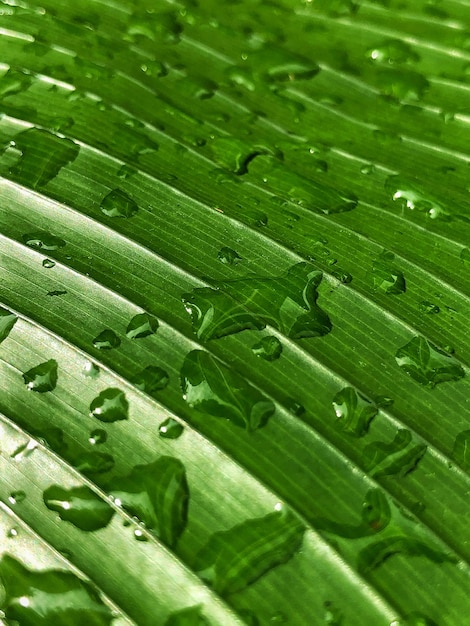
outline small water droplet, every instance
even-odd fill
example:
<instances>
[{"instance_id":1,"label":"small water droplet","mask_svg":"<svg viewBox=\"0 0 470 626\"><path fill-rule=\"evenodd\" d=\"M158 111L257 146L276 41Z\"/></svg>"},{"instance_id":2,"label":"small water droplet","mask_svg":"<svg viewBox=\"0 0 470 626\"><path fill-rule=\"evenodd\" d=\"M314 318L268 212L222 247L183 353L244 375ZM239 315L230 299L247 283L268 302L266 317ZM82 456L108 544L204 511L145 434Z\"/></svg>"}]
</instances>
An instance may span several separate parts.
<instances>
[{"instance_id":1,"label":"small water droplet","mask_svg":"<svg viewBox=\"0 0 470 626\"><path fill-rule=\"evenodd\" d=\"M25 500L26 496L25 492L21 490L17 490L19 491L15 491L11 492L8 498L8 502L12 505L17 505L15 504L20 503Z\"/></svg>"},{"instance_id":2,"label":"small water droplet","mask_svg":"<svg viewBox=\"0 0 470 626\"><path fill-rule=\"evenodd\" d=\"M375 166L372 164L367 164L363 166L362 166L360 171L361 171L362 174L369 175L374 174L376 170Z\"/></svg>"},{"instance_id":3,"label":"small water droplet","mask_svg":"<svg viewBox=\"0 0 470 626\"><path fill-rule=\"evenodd\" d=\"M90 361L87 361L84 366L83 368L83 372L85 376L90 378L95 379L99 376L100 370L100 368L94 363Z\"/></svg>"},{"instance_id":4,"label":"small water droplet","mask_svg":"<svg viewBox=\"0 0 470 626\"><path fill-rule=\"evenodd\" d=\"M306 411L304 406L300 403L294 399L290 399L286 401L286 408L294 415L299 417L305 414Z\"/></svg>"},{"instance_id":5,"label":"small water droplet","mask_svg":"<svg viewBox=\"0 0 470 626\"><path fill-rule=\"evenodd\" d=\"M121 341L114 331L110 329L104 329L98 336L93 339L93 344L95 348L107 350L119 347L121 343Z\"/></svg>"},{"instance_id":6,"label":"small water droplet","mask_svg":"<svg viewBox=\"0 0 470 626\"><path fill-rule=\"evenodd\" d=\"M395 39L387 39L373 46L367 51L366 56L376 63L394 65L411 62L415 62L419 60L419 55L415 52L413 50L409 44L401 40Z\"/></svg>"},{"instance_id":7,"label":"small water droplet","mask_svg":"<svg viewBox=\"0 0 470 626\"><path fill-rule=\"evenodd\" d=\"M42 262L42 266L49 269L49 268L53 268L56 264L53 260L48 259L44 259Z\"/></svg>"},{"instance_id":8,"label":"small water droplet","mask_svg":"<svg viewBox=\"0 0 470 626\"><path fill-rule=\"evenodd\" d=\"M260 342L254 344L252 347L253 354L264 359L264 360L271 361L278 359L281 355L282 351L282 345L278 338L274 336L267 336L262 338Z\"/></svg>"},{"instance_id":9,"label":"small water droplet","mask_svg":"<svg viewBox=\"0 0 470 626\"><path fill-rule=\"evenodd\" d=\"M460 258L465 264L469 264L470 266L470 248L466 247L467 248L463 248L460 253Z\"/></svg>"},{"instance_id":10,"label":"small water droplet","mask_svg":"<svg viewBox=\"0 0 470 626\"><path fill-rule=\"evenodd\" d=\"M177 421L172 418L168 418L168 419L161 423L159 427L159 435L164 438L172 439L176 439L180 437L184 431L184 427L181 423Z\"/></svg>"},{"instance_id":11,"label":"small water droplet","mask_svg":"<svg viewBox=\"0 0 470 626\"><path fill-rule=\"evenodd\" d=\"M58 366L57 361L51 359L29 370L23 374L24 381L28 389L37 392L42 393L54 390L56 386L58 377Z\"/></svg>"},{"instance_id":12,"label":"small water droplet","mask_svg":"<svg viewBox=\"0 0 470 626\"><path fill-rule=\"evenodd\" d=\"M90 444L95 445L104 444L107 440L107 436L108 436L106 431L102 429L94 429L94 430L90 432L89 440Z\"/></svg>"},{"instance_id":13,"label":"small water droplet","mask_svg":"<svg viewBox=\"0 0 470 626\"><path fill-rule=\"evenodd\" d=\"M153 334L157 331L159 325L157 319L146 313L141 313L133 317L129 323L126 330L126 334L128 338L133 339L143 338Z\"/></svg>"},{"instance_id":14,"label":"small water droplet","mask_svg":"<svg viewBox=\"0 0 470 626\"><path fill-rule=\"evenodd\" d=\"M128 419L128 411L129 405L124 393L120 389L114 388L108 388L101 392L90 404L90 415L104 422L115 422L113 421Z\"/></svg>"},{"instance_id":15,"label":"small water droplet","mask_svg":"<svg viewBox=\"0 0 470 626\"><path fill-rule=\"evenodd\" d=\"M116 217L129 218L134 216L138 210L138 205L127 193L120 189L114 189L103 198L100 205L102 212L109 217Z\"/></svg>"},{"instance_id":16,"label":"small water droplet","mask_svg":"<svg viewBox=\"0 0 470 626\"><path fill-rule=\"evenodd\" d=\"M51 297L55 297L62 296L67 294L67 291L65 290L51 290L53 291L48 291L46 295Z\"/></svg>"},{"instance_id":17,"label":"small water droplet","mask_svg":"<svg viewBox=\"0 0 470 626\"><path fill-rule=\"evenodd\" d=\"M24 234L22 237L23 242L28 246L34 248L53 251L61 248L65 246L66 242L62 239L47 232L43 231L38 231L32 233Z\"/></svg>"},{"instance_id":18,"label":"small water droplet","mask_svg":"<svg viewBox=\"0 0 470 626\"><path fill-rule=\"evenodd\" d=\"M10 528L7 532L7 538L15 538L18 536L19 532L17 528L13 527L14 528Z\"/></svg>"},{"instance_id":19,"label":"small water droplet","mask_svg":"<svg viewBox=\"0 0 470 626\"><path fill-rule=\"evenodd\" d=\"M21 445L11 454L11 458L16 461L20 461L24 458L26 458L30 456L38 446L38 442L32 439L31 439L26 443Z\"/></svg>"},{"instance_id":20,"label":"small water droplet","mask_svg":"<svg viewBox=\"0 0 470 626\"><path fill-rule=\"evenodd\" d=\"M390 295L398 295L406 292L406 282L402 271L394 265L394 254L387 252L383 252L377 259L373 261L372 269L370 275L374 288Z\"/></svg>"},{"instance_id":21,"label":"small water droplet","mask_svg":"<svg viewBox=\"0 0 470 626\"><path fill-rule=\"evenodd\" d=\"M437 314L441 311L440 310L439 306L431 302L427 301L421 301L419 304L419 310L424 313L431 314Z\"/></svg>"},{"instance_id":22,"label":"small water droplet","mask_svg":"<svg viewBox=\"0 0 470 626\"><path fill-rule=\"evenodd\" d=\"M241 261L242 259L235 250L227 247L222 247L219 251L217 255L218 260L223 263L229 265L234 265Z\"/></svg>"}]
</instances>

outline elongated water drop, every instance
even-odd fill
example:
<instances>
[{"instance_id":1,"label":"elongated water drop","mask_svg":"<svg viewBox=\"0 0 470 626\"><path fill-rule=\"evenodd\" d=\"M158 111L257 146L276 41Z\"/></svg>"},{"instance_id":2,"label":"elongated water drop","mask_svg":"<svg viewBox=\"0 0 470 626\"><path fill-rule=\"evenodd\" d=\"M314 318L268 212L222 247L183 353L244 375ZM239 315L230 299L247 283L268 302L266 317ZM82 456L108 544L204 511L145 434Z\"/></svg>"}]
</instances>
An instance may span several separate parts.
<instances>
[{"instance_id":1,"label":"elongated water drop","mask_svg":"<svg viewBox=\"0 0 470 626\"><path fill-rule=\"evenodd\" d=\"M109 217L116 217L129 218L134 216L138 210L138 205L127 193L120 189L115 189L107 194L102 200L100 207L103 213Z\"/></svg>"},{"instance_id":2,"label":"elongated water drop","mask_svg":"<svg viewBox=\"0 0 470 626\"><path fill-rule=\"evenodd\" d=\"M29 370L23 374L23 379L29 390L42 393L54 390L56 386L58 378L58 364L56 360L51 359Z\"/></svg>"},{"instance_id":3,"label":"elongated water drop","mask_svg":"<svg viewBox=\"0 0 470 626\"><path fill-rule=\"evenodd\" d=\"M113 421L128 419L128 410L129 406L126 398L124 392L116 388L108 388L103 391L91 402L90 409L91 416L95 417L101 421L106 422L115 422Z\"/></svg>"}]
</instances>

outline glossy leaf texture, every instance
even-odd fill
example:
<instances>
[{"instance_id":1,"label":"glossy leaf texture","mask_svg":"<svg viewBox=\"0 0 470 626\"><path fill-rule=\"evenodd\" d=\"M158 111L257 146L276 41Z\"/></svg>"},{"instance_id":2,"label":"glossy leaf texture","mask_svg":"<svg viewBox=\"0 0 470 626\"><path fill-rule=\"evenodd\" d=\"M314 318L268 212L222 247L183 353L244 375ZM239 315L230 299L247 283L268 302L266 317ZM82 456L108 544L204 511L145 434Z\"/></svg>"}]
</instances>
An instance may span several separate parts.
<instances>
[{"instance_id":1,"label":"glossy leaf texture","mask_svg":"<svg viewBox=\"0 0 470 626\"><path fill-rule=\"evenodd\" d=\"M470 464L470 272L469 128L470 8L469 0L317 0L207 0L0 0L0 553L0 621L25 626L49 623L136 626L324 626L461 626L470 612L469 522Z\"/></svg>"}]
</instances>

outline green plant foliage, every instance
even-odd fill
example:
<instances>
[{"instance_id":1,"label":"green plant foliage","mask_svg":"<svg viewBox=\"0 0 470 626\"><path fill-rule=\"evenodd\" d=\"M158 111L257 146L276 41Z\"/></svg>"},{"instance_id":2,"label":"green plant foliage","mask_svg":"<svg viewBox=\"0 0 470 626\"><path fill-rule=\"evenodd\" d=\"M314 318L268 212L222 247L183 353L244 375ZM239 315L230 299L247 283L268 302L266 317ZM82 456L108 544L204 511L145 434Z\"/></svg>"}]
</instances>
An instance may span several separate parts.
<instances>
[{"instance_id":1,"label":"green plant foliage","mask_svg":"<svg viewBox=\"0 0 470 626\"><path fill-rule=\"evenodd\" d=\"M469 41L470 1L466 0L0 0L0 622L13 625L212 626L464 626L470 613L470 416L470 333Z\"/></svg>"}]
</instances>

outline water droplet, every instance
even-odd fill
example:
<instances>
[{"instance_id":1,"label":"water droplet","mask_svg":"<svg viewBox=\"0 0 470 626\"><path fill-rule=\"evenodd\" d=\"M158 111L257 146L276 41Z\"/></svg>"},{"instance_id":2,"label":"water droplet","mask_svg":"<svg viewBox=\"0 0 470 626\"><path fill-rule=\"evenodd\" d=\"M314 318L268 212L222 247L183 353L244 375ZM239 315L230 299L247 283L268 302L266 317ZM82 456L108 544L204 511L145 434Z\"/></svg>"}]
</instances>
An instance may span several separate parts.
<instances>
[{"instance_id":1,"label":"water droplet","mask_svg":"<svg viewBox=\"0 0 470 626\"><path fill-rule=\"evenodd\" d=\"M102 200L100 206L102 212L109 217L116 217L129 218L134 216L138 210L138 206L136 203L127 193L120 189L114 189L105 196Z\"/></svg>"},{"instance_id":2,"label":"water droplet","mask_svg":"<svg viewBox=\"0 0 470 626\"><path fill-rule=\"evenodd\" d=\"M421 301L419 304L419 310L424 313L431 314L437 314L441 311L440 310L439 306L431 302L427 301Z\"/></svg>"},{"instance_id":3,"label":"water droplet","mask_svg":"<svg viewBox=\"0 0 470 626\"><path fill-rule=\"evenodd\" d=\"M274 404L266 397L237 373L221 363L208 353L200 350L193 350L186 357L181 370L181 384L184 398L189 406L214 417L228 419L236 425L251 431L261 427L266 423L275 410Z\"/></svg>"},{"instance_id":4,"label":"water droplet","mask_svg":"<svg viewBox=\"0 0 470 626\"><path fill-rule=\"evenodd\" d=\"M85 475L109 472L114 467L115 463L114 458L109 454L93 450L90 452L85 452L81 451L71 459L72 465L80 472Z\"/></svg>"},{"instance_id":5,"label":"water droplet","mask_svg":"<svg viewBox=\"0 0 470 626\"><path fill-rule=\"evenodd\" d=\"M395 39L387 39L370 48L366 53L367 57L376 62L376 63L394 65L412 62L417 62L419 59L419 55L413 50L409 44L401 40Z\"/></svg>"},{"instance_id":6,"label":"water droplet","mask_svg":"<svg viewBox=\"0 0 470 626\"><path fill-rule=\"evenodd\" d=\"M8 502L13 506L24 501L26 497L26 493L21 490L17 490L19 491L15 491L11 492L8 498Z\"/></svg>"},{"instance_id":7,"label":"water droplet","mask_svg":"<svg viewBox=\"0 0 470 626\"><path fill-rule=\"evenodd\" d=\"M470 248L466 247L467 248L463 248L460 253L460 259L466 264L470 264Z\"/></svg>"},{"instance_id":8,"label":"water droplet","mask_svg":"<svg viewBox=\"0 0 470 626\"><path fill-rule=\"evenodd\" d=\"M67 489L54 485L44 491L43 496L44 502L48 509L58 512L61 520L70 522L79 529L90 532L107 526L114 514L114 510L102 499L94 492L86 486L76 487Z\"/></svg>"},{"instance_id":9,"label":"water droplet","mask_svg":"<svg viewBox=\"0 0 470 626\"><path fill-rule=\"evenodd\" d=\"M397 268L394 264L394 255L388 252L383 252L373 263L370 275L374 288L390 295L398 295L406 292L406 282L402 271Z\"/></svg>"},{"instance_id":10,"label":"water droplet","mask_svg":"<svg viewBox=\"0 0 470 626\"><path fill-rule=\"evenodd\" d=\"M25 625L43 626L52 624L63 625L82 624L109 625L114 617L108 605L104 604L96 590L90 583L78 578L74 573L62 569L34 571L26 568L18 560L5 553L0 560L0 576L3 584L2 595L2 606L8 622Z\"/></svg>"},{"instance_id":11,"label":"water droplet","mask_svg":"<svg viewBox=\"0 0 470 626\"><path fill-rule=\"evenodd\" d=\"M353 276L348 272L344 270L339 267L336 267L330 271L332 277L336 278L341 284L348 284L353 281Z\"/></svg>"},{"instance_id":12,"label":"water droplet","mask_svg":"<svg viewBox=\"0 0 470 626\"><path fill-rule=\"evenodd\" d=\"M376 170L375 166L372 164L367 164L363 166L362 166L360 171L361 171L362 174L369 175L374 174Z\"/></svg>"},{"instance_id":13,"label":"water droplet","mask_svg":"<svg viewBox=\"0 0 470 626\"><path fill-rule=\"evenodd\" d=\"M405 429L398 429L393 440L389 443L381 441L377 441L366 445L363 451L362 461L366 470L372 477L377 478L388 476L394 476L398 478L402 478L406 476L415 469L427 450L427 446L413 440L413 436L411 432Z\"/></svg>"},{"instance_id":14,"label":"water droplet","mask_svg":"<svg viewBox=\"0 0 470 626\"><path fill-rule=\"evenodd\" d=\"M147 367L131 379L132 384L139 389L150 395L156 395L158 391L166 388L169 383L169 375L165 370L157 366L147 366Z\"/></svg>"},{"instance_id":15,"label":"water droplet","mask_svg":"<svg viewBox=\"0 0 470 626\"><path fill-rule=\"evenodd\" d=\"M241 261L242 259L235 250L227 247L222 247L219 251L217 255L218 260L223 263L229 265L234 265Z\"/></svg>"},{"instance_id":16,"label":"water droplet","mask_svg":"<svg viewBox=\"0 0 470 626\"><path fill-rule=\"evenodd\" d=\"M416 336L403 346L397 350L395 357L398 366L402 369L412 378L423 385L432 388L437 384L447 381L456 381L464 377L465 373L462 367L456 359L432 344L422 337Z\"/></svg>"},{"instance_id":17,"label":"water droplet","mask_svg":"<svg viewBox=\"0 0 470 626\"><path fill-rule=\"evenodd\" d=\"M201 606L194 606L172 613L163 626L210 626L209 621L204 616L201 611ZM259 624L244 620L245 626L259 626ZM244 618L244 611L237 609L237 614Z\"/></svg>"},{"instance_id":18,"label":"water droplet","mask_svg":"<svg viewBox=\"0 0 470 626\"><path fill-rule=\"evenodd\" d=\"M184 431L184 427L181 423L177 421L172 418L168 418L168 419L161 423L159 427L159 435L164 438L172 439L176 439L180 437Z\"/></svg>"},{"instance_id":19,"label":"water droplet","mask_svg":"<svg viewBox=\"0 0 470 626\"><path fill-rule=\"evenodd\" d=\"M271 361L275 360L279 358L282 352L282 345L278 338L274 336L267 336L262 338L260 342L256 343L252 346L252 350L255 355L264 359L264 360Z\"/></svg>"},{"instance_id":20,"label":"water droplet","mask_svg":"<svg viewBox=\"0 0 470 626\"><path fill-rule=\"evenodd\" d=\"M187 513L189 497L189 492L184 465L178 459L167 456L162 456L155 462L145 465L135 466L129 474L125 476L113 477L108 485L107 489L115 501L149 529L153 531L163 542L170 546L175 546L187 523Z\"/></svg>"},{"instance_id":21,"label":"water droplet","mask_svg":"<svg viewBox=\"0 0 470 626\"><path fill-rule=\"evenodd\" d=\"M415 185L408 182L399 176L394 175L387 178L385 184L385 188L391 195L394 201L400 200L403 206L411 210L426 213L431 219L435 219L439 217L444 218L449 215L435 200L426 195Z\"/></svg>"},{"instance_id":22,"label":"water droplet","mask_svg":"<svg viewBox=\"0 0 470 626\"><path fill-rule=\"evenodd\" d=\"M84 366L83 368L83 372L85 376L90 378L95 379L99 376L100 370L100 368L94 363L90 361L87 361Z\"/></svg>"},{"instance_id":23,"label":"water droplet","mask_svg":"<svg viewBox=\"0 0 470 626\"><path fill-rule=\"evenodd\" d=\"M343 616L340 610L330 601L325 601L323 607L324 605L324 623L329 626L342 626L343 622Z\"/></svg>"},{"instance_id":24,"label":"water droplet","mask_svg":"<svg viewBox=\"0 0 470 626\"><path fill-rule=\"evenodd\" d=\"M316 213L329 215L349 211L357 206L358 199L353 193L343 192L332 186L326 185L325 182L304 177L286 168L280 160L270 156L261 155L250 161L247 176L248 180L253 179L258 184L262 184L276 195L308 209Z\"/></svg>"},{"instance_id":25,"label":"water droplet","mask_svg":"<svg viewBox=\"0 0 470 626\"><path fill-rule=\"evenodd\" d=\"M370 423L376 415L378 411L376 406L361 395L353 387L346 387L337 393L333 400L333 407L337 418L336 425L342 430L355 437L361 437L367 433Z\"/></svg>"},{"instance_id":26,"label":"water droplet","mask_svg":"<svg viewBox=\"0 0 470 626\"><path fill-rule=\"evenodd\" d=\"M123 180L126 180L135 175L138 171L136 168L128 164L123 164L118 171L117 174L118 177Z\"/></svg>"},{"instance_id":27,"label":"water droplet","mask_svg":"<svg viewBox=\"0 0 470 626\"><path fill-rule=\"evenodd\" d=\"M464 430L458 434L455 440L453 448L453 457L458 464L465 470L470 470L470 430Z\"/></svg>"},{"instance_id":28,"label":"water droplet","mask_svg":"<svg viewBox=\"0 0 470 626\"><path fill-rule=\"evenodd\" d=\"M286 402L286 407L289 411L289 412L298 417L300 417L305 414L306 411L304 406L300 403L294 399L288 399Z\"/></svg>"},{"instance_id":29,"label":"water droplet","mask_svg":"<svg viewBox=\"0 0 470 626\"><path fill-rule=\"evenodd\" d=\"M28 457L36 450L38 446L38 442L32 439L31 439L26 443L21 445L11 454L11 458L16 461L20 461L24 458Z\"/></svg>"},{"instance_id":30,"label":"water droplet","mask_svg":"<svg viewBox=\"0 0 470 626\"><path fill-rule=\"evenodd\" d=\"M0 307L0 343L6 339L10 333L17 320L18 319L16 315L7 309Z\"/></svg>"},{"instance_id":31,"label":"water droplet","mask_svg":"<svg viewBox=\"0 0 470 626\"><path fill-rule=\"evenodd\" d=\"M18 536L19 532L17 528L13 527L14 528L10 528L7 532L7 538L15 538Z\"/></svg>"},{"instance_id":32,"label":"water droplet","mask_svg":"<svg viewBox=\"0 0 470 626\"><path fill-rule=\"evenodd\" d=\"M16 164L10 168L10 173L13 179L30 188L42 188L56 176L63 167L75 160L79 152L79 145L67 138L56 135L46 130L35 128L30 128L17 134L14 138L16 149L20 151L21 155Z\"/></svg>"},{"instance_id":33,"label":"water droplet","mask_svg":"<svg viewBox=\"0 0 470 626\"><path fill-rule=\"evenodd\" d=\"M52 260L48 259L44 259L42 262L42 266L49 269L54 267L57 264Z\"/></svg>"},{"instance_id":34,"label":"water droplet","mask_svg":"<svg viewBox=\"0 0 470 626\"><path fill-rule=\"evenodd\" d=\"M103 349L107 350L119 347L121 343L121 341L114 331L110 329L104 329L98 336L93 339L93 344L95 348L99 349Z\"/></svg>"},{"instance_id":35,"label":"water droplet","mask_svg":"<svg viewBox=\"0 0 470 626\"><path fill-rule=\"evenodd\" d=\"M429 87L429 83L424 76L416 72L410 70L396 69L388 69L379 73L378 80L382 92L386 95L402 100L410 99L415 100L419 100L424 94Z\"/></svg>"},{"instance_id":36,"label":"water droplet","mask_svg":"<svg viewBox=\"0 0 470 626\"><path fill-rule=\"evenodd\" d=\"M51 359L29 370L23 374L23 379L29 390L42 393L54 390L56 386L58 377L58 366L57 361Z\"/></svg>"},{"instance_id":37,"label":"water droplet","mask_svg":"<svg viewBox=\"0 0 470 626\"><path fill-rule=\"evenodd\" d=\"M284 624L288 622L288 619L286 615L282 612L277 612L271 616L269 621L273 624Z\"/></svg>"},{"instance_id":38,"label":"water droplet","mask_svg":"<svg viewBox=\"0 0 470 626\"><path fill-rule=\"evenodd\" d=\"M55 297L62 296L67 294L67 291L65 290L51 290L53 291L48 291L46 295L51 297Z\"/></svg>"},{"instance_id":39,"label":"water droplet","mask_svg":"<svg viewBox=\"0 0 470 626\"><path fill-rule=\"evenodd\" d=\"M215 532L195 557L194 569L202 579L208 583L217 593L224 596L242 591L272 569L289 561L301 547L305 528L298 518L287 508L279 512L275 511L262 517L247 520L227 530Z\"/></svg>"},{"instance_id":40,"label":"water droplet","mask_svg":"<svg viewBox=\"0 0 470 626\"><path fill-rule=\"evenodd\" d=\"M25 234L22 237L23 242L30 247L39 249L52 251L57 250L65 246L66 242L62 239L47 232L43 231L37 231L37 232Z\"/></svg>"},{"instance_id":41,"label":"water droplet","mask_svg":"<svg viewBox=\"0 0 470 626\"><path fill-rule=\"evenodd\" d=\"M128 419L128 411L129 405L124 393L120 389L114 388L108 388L103 391L91 402L90 409L91 416L95 417L101 421L106 422L113 422L120 420Z\"/></svg>"},{"instance_id":42,"label":"water droplet","mask_svg":"<svg viewBox=\"0 0 470 626\"><path fill-rule=\"evenodd\" d=\"M218 338L244 330L262 330L269 323L292 338L301 338L322 336L330 332L332 326L329 317L317 304L318 290L323 274L307 263L300 263L290 268L285 276L274 278L250 278L216 282L214 288L196 288L190 293L183 294L182 299L187 312L191 315L194 330L199 339L206 340Z\"/></svg>"},{"instance_id":43,"label":"water droplet","mask_svg":"<svg viewBox=\"0 0 470 626\"><path fill-rule=\"evenodd\" d=\"M133 339L143 338L153 334L157 331L159 325L157 319L146 313L141 313L133 317L129 323L126 330L126 334L128 338Z\"/></svg>"},{"instance_id":44,"label":"water droplet","mask_svg":"<svg viewBox=\"0 0 470 626\"><path fill-rule=\"evenodd\" d=\"M102 429L95 429L90 433L89 440L90 444L95 445L102 444L106 442L107 440L107 436L108 436L106 431Z\"/></svg>"}]
</instances>

